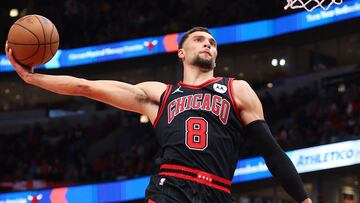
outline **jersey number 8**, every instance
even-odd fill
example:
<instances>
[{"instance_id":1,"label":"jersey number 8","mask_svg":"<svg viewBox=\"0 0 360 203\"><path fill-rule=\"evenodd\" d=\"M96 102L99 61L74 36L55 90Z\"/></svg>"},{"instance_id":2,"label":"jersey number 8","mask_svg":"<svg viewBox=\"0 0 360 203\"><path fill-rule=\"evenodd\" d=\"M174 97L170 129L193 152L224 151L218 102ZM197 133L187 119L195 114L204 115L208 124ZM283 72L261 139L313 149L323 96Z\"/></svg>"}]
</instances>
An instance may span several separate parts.
<instances>
[{"instance_id":1,"label":"jersey number 8","mask_svg":"<svg viewBox=\"0 0 360 203\"><path fill-rule=\"evenodd\" d=\"M200 117L191 117L186 120L185 127L186 127L185 138L185 143L188 148L192 150L198 150L202 151L207 148L208 144L208 123L204 118Z\"/></svg>"}]
</instances>

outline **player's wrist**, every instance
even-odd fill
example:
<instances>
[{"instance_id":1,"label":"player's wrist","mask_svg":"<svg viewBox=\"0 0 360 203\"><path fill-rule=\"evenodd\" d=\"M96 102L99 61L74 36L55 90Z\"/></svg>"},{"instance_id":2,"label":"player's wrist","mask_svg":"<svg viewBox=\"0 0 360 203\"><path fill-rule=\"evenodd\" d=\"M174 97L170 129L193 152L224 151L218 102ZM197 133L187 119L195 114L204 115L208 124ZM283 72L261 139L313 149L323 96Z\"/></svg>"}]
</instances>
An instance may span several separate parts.
<instances>
[{"instance_id":1,"label":"player's wrist","mask_svg":"<svg viewBox=\"0 0 360 203\"><path fill-rule=\"evenodd\" d=\"M26 83L31 84L33 83L34 79L34 75L33 68L31 68L32 70L24 70L24 72L21 76L20 74L21 77Z\"/></svg>"}]
</instances>

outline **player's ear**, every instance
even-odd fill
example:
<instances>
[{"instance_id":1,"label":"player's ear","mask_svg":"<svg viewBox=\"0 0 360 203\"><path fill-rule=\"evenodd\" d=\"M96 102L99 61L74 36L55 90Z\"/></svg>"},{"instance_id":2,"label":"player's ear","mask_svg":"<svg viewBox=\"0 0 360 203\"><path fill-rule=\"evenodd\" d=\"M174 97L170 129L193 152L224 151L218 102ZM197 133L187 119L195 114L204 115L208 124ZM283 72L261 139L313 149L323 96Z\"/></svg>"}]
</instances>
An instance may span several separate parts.
<instances>
[{"instance_id":1,"label":"player's ear","mask_svg":"<svg viewBox=\"0 0 360 203\"><path fill-rule=\"evenodd\" d=\"M182 60L185 56L184 51L183 49L179 49L178 52L178 58Z\"/></svg>"}]
</instances>

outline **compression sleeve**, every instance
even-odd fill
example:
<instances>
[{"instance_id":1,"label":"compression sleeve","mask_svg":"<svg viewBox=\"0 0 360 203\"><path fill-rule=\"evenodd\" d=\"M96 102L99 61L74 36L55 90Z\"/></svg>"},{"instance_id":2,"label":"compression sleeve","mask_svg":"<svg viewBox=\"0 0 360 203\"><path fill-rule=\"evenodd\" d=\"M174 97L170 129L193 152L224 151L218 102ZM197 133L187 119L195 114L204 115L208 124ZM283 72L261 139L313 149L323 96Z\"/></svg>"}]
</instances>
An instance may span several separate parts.
<instances>
[{"instance_id":1,"label":"compression sleeve","mask_svg":"<svg viewBox=\"0 0 360 203\"><path fill-rule=\"evenodd\" d=\"M275 178L279 181L282 186L297 202L301 202L308 198L307 194L303 185L303 183L295 167L289 158L281 148L273 137L270 130L268 124L263 120L257 120L248 124L245 128L246 132L246 136L255 146L259 151L265 160L267 166L269 170Z\"/></svg>"}]
</instances>

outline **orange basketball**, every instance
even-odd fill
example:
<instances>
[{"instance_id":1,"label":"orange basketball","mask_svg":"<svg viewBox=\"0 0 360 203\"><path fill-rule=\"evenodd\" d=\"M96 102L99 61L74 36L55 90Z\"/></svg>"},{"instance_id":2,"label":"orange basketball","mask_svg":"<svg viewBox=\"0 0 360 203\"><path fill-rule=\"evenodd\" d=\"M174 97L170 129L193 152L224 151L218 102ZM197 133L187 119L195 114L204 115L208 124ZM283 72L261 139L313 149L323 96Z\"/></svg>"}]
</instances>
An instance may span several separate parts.
<instances>
[{"instance_id":1,"label":"orange basketball","mask_svg":"<svg viewBox=\"0 0 360 203\"><path fill-rule=\"evenodd\" d=\"M11 27L9 31L7 40L8 42L8 46L12 49L14 58L21 64L25 65L30 67L37 66L44 64L50 60L54 56L58 49L59 43L59 35L57 30L53 23L45 17L38 15L27 15L17 20Z\"/></svg>"}]
</instances>

